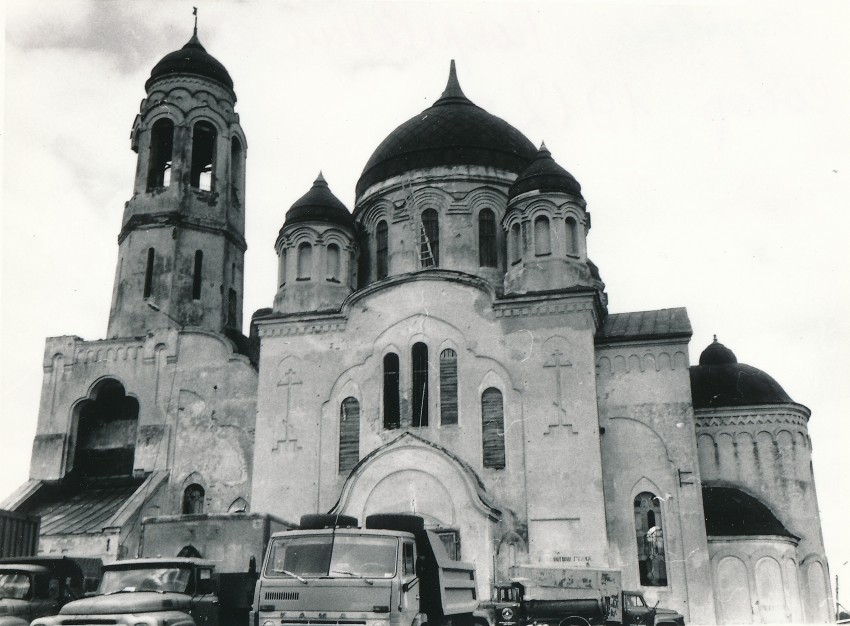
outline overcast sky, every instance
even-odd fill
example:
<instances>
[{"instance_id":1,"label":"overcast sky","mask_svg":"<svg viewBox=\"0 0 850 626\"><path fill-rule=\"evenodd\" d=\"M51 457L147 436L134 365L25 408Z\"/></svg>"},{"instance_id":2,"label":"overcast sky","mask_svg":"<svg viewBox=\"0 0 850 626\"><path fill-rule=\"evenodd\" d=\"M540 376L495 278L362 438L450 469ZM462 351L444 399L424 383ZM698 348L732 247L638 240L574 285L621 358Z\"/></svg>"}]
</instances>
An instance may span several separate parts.
<instances>
[{"instance_id":1,"label":"overcast sky","mask_svg":"<svg viewBox=\"0 0 850 626\"><path fill-rule=\"evenodd\" d=\"M351 209L355 183L372 151L391 130L434 102L444 89L450 59L456 59L462 89L473 102L512 124L538 145L544 139L554 158L580 181L593 220L587 246L606 283L611 312L686 306L694 329L690 358L694 364L714 334L744 362L767 371L798 402L810 407L815 471L830 569L850 585L850 540L848 536L850 283L847 270L850 224L850 2L392 2L60 1L7 0L5 22L2 248L0 283L0 499L26 480L40 394L44 337L68 334L96 340L105 336L124 201L130 198L136 160L128 137L152 65L191 37L193 4L199 6L201 42L233 76L242 124L248 139L245 320L257 308L271 306L277 278L273 243L286 211L322 170L332 190Z\"/></svg>"}]
</instances>

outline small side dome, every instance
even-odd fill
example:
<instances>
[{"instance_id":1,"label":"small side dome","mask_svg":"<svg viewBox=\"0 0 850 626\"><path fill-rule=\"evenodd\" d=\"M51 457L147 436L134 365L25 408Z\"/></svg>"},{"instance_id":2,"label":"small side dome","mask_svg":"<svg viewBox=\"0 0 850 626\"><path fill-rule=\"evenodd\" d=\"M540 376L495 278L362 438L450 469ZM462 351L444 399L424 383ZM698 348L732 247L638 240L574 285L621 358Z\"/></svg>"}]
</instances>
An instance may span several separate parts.
<instances>
[{"instance_id":1,"label":"small side dome","mask_svg":"<svg viewBox=\"0 0 850 626\"><path fill-rule=\"evenodd\" d=\"M715 337L714 342L705 349L700 357L699 365L690 367L692 401L694 409L794 403L779 383L766 373L754 367L739 363L733 352L718 342Z\"/></svg>"},{"instance_id":2,"label":"small side dome","mask_svg":"<svg viewBox=\"0 0 850 626\"><path fill-rule=\"evenodd\" d=\"M354 220L352 215L345 206L330 190L328 184L320 172L311 189L294 203L286 214L284 228L296 223L317 221L342 225L353 229Z\"/></svg>"},{"instance_id":3,"label":"small side dome","mask_svg":"<svg viewBox=\"0 0 850 626\"><path fill-rule=\"evenodd\" d=\"M800 539L788 531L767 506L755 497L749 495L734 487L709 485L703 484L702 493L707 535L714 537L768 535L787 537L796 540Z\"/></svg>"},{"instance_id":4,"label":"small side dome","mask_svg":"<svg viewBox=\"0 0 850 626\"><path fill-rule=\"evenodd\" d=\"M184 74L197 75L217 81L232 91L233 87L233 81L223 64L209 54L201 44L195 32L189 41L180 49L170 53L161 59L152 69L150 77L145 84L146 90L157 80L172 75L180 75Z\"/></svg>"},{"instance_id":5,"label":"small side dome","mask_svg":"<svg viewBox=\"0 0 850 626\"><path fill-rule=\"evenodd\" d=\"M583 199L581 193L581 187L577 180L567 171L555 162L550 152L543 143L530 163L519 175L509 189L509 200L523 193L536 190L542 192L553 191L566 193Z\"/></svg>"}]
</instances>

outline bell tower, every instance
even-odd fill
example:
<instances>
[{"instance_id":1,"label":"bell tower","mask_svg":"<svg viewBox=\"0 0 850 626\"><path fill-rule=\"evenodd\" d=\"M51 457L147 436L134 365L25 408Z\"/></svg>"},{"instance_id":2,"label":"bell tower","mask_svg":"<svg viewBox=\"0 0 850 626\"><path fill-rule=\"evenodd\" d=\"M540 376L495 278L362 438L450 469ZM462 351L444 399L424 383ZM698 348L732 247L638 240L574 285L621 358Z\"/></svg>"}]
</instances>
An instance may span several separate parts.
<instances>
[{"instance_id":1,"label":"bell tower","mask_svg":"<svg viewBox=\"0 0 850 626\"><path fill-rule=\"evenodd\" d=\"M234 108L236 101L232 79L223 65L206 51L197 37L197 24L193 36L182 48L167 55L155 65L145 85L147 92L131 130L131 147L138 155L133 195L126 204L119 236L119 254L108 327L108 337L141 336L154 327L194 327L216 332L242 327L245 207L245 174L246 140Z\"/></svg>"}]
</instances>

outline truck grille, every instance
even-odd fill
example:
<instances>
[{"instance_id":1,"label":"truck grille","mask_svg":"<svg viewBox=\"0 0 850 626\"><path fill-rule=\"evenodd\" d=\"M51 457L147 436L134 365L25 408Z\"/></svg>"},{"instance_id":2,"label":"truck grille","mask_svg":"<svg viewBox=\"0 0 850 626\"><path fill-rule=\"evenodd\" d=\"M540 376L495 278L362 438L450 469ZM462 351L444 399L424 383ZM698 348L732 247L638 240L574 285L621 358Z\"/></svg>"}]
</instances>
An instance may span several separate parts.
<instances>
[{"instance_id":1,"label":"truck grille","mask_svg":"<svg viewBox=\"0 0 850 626\"><path fill-rule=\"evenodd\" d=\"M281 591L283 592L266 591L264 598L266 600L299 600L299 592L295 591Z\"/></svg>"}]
</instances>

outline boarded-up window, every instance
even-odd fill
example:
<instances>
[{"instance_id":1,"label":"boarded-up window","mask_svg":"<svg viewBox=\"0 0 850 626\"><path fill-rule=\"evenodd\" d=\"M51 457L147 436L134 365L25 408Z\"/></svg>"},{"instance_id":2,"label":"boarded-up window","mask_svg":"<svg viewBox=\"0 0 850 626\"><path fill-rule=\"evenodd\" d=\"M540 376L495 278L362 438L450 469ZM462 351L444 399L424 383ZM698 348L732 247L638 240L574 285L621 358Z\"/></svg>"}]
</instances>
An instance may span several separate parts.
<instances>
[{"instance_id":1,"label":"boarded-up window","mask_svg":"<svg viewBox=\"0 0 850 626\"><path fill-rule=\"evenodd\" d=\"M538 216L534 222L534 235L535 255L539 256L551 254L551 242L550 227L548 218L544 216Z\"/></svg>"},{"instance_id":2,"label":"boarded-up window","mask_svg":"<svg viewBox=\"0 0 850 626\"><path fill-rule=\"evenodd\" d=\"M383 420L385 429L392 429L399 428L400 424L399 391L399 358L397 354L393 353L387 353L383 359L383 397L384 411Z\"/></svg>"},{"instance_id":3,"label":"boarded-up window","mask_svg":"<svg viewBox=\"0 0 850 626\"><path fill-rule=\"evenodd\" d=\"M342 402L340 408L339 453L339 473L349 472L356 465L359 459L360 406L358 400L352 397L347 397Z\"/></svg>"},{"instance_id":4,"label":"boarded-up window","mask_svg":"<svg viewBox=\"0 0 850 626\"><path fill-rule=\"evenodd\" d=\"M340 250L338 245L334 244L329 244L327 248L327 280L334 282L339 282L340 276Z\"/></svg>"},{"instance_id":5,"label":"boarded-up window","mask_svg":"<svg viewBox=\"0 0 850 626\"><path fill-rule=\"evenodd\" d=\"M240 194L244 187L244 165L242 145L238 138L233 137L231 141L231 182L232 200L238 207L240 200Z\"/></svg>"},{"instance_id":6,"label":"boarded-up window","mask_svg":"<svg viewBox=\"0 0 850 626\"><path fill-rule=\"evenodd\" d=\"M154 248L149 248L147 252L145 271L144 279L143 294L143 298L149 298L152 292L154 263L155 257L155 252Z\"/></svg>"},{"instance_id":7,"label":"boarded-up window","mask_svg":"<svg viewBox=\"0 0 850 626\"><path fill-rule=\"evenodd\" d=\"M440 355L440 412L441 424L445 425L458 423L458 388L457 365L457 355L455 351L451 349L444 349Z\"/></svg>"},{"instance_id":8,"label":"boarded-up window","mask_svg":"<svg viewBox=\"0 0 850 626\"><path fill-rule=\"evenodd\" d=\"M195 254L194 261L193 283L192 292L192 298L198 301L201 297L202 275L203 253L199 249Z\"/></svg>"},{"instance_id":9,"label":"boarded-up window","mask_svg":"<svg viewBox=\"0 0 850 626\"><path fill-rule=\"evenodd\" d=\"M381 221L377 224L376 231L376 267L377 277L379 280L388 277L388 227L386 221Z\"/></svg>"},{"instance_id":10,"label":"boarded-up window","mask_svg":"<svg viewBox=\"0 0 850 626\"><path fill-rule=\"evenodd\" d=\"M479 264L483 267L497 267L497 253L496 224L495 215L491 209L483 209L479 214Z\"/></svg>"},{"instance_id":11,"label":"boarded-up window","mask_svg":"<svg viewBox=\"0 0 850 626\"><path fill-rule=\"evenodd\" d=\"M238 323L237 321L238 305L238 296L235 289L230 288L228 291L227 312L227 326L232 328L237 327Z\"/></svg>"},{"instance_id":12,"label":"boarded-up window","mask_svg":"<svg viewBox=\"0 0 850 626\"><path fill-rule=\"evenodd\" d=\"M428 408L429 403L428 398L428 349L426 344L420 342L415 344L412 349L412 426L416 427L428 425Z\"/></svg>"},{"instance_id":13,"label":"boarded-up window","mask_svg":"<svg viewBox=\"0 0 850 626\"><path fill-rule=\"evenodd\" d=\"M504 413L503 395L497 388L487 388L482 395L482 429L483 463L485 468L501 469L505 467Z\"/></svg>"},{"instance_id":14,"label":"boarded-up window","mask_svg":"<svg viewBox=\"0 0 850 626\"><path fill-rule=\"evenodd\" d=\"M515 264L520 262L522 255L522 247L521 228L520 224L516 223L511 227L510 236L510 254L511 264Z\"/></svg>"},{"instance_id":15,"label":"boarded-up window","mask_svg":"<svg viewBox=\"0 0 850 626\"><path fill-rule=\"evenodd\" d=\"M204 508L205 491L202 486L195 484L190 484L184 491L182 507L182 513L185 515L196 515L203 514Z\"/></svg>"},{"instance_id":16,"label":"boarded-up window","mask_svg":"<svg viewBox=\"0 0 850 626\"><path fill-rule=\"evenodd\" d=\"M297 266L297 280L309 280L311 276L312 264L312 246L308 243L303 243L298 247Z\"/></svg>"},{"instance_id":17,"label":"boarded-up window","mask_svg":"<svg viewBox=\"0 0 850 626\"><path fill-rule=\"evenodd\" d=\"M572 217L568 217L565 221L566 232L565 233L566 251L568 255L579 255L578 238L578 233L576 221Z\"/></svg>"},{"instance_id":18,"label":"boarded-up window","mask_svg":"<svg viewBox=\"0 0 850 626\"><path fill-rule=\"evenodd\" d=\"M634 511L640 583L643 586L667 586L666 560L661 505L660 500L652 493L644 492L639 494L634 501Z\"/></svg>"}]
</instances>

